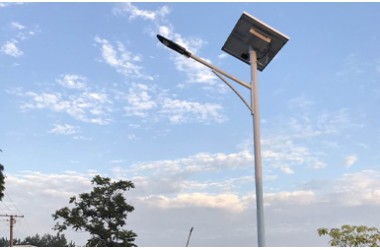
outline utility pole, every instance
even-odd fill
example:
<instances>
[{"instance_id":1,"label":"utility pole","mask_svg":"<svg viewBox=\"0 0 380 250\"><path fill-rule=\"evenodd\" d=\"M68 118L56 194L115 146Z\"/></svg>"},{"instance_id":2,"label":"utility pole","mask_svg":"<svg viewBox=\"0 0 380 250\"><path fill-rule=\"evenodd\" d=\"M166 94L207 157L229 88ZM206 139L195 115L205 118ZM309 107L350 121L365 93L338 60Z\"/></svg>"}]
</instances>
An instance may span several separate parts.
<instances>
[{"instance_id":1,"label":"utility pole","mask_svg":"<svg viewBox=\"0 0 380 250\"><path fill-rule=\"evenodd\" d=\"M10 241L9 246L12 247L13 247L13 226L15 222L16 224L16 220L13 218L24 218L24 215L10 215L6 214L4 215L0 215L0 217L9 217L10 219L9 218L10 224Z\"/></svg>"},{"instance_id":2,"label":"utility pole","mask_svg":"<svg viewBox=\"0 0 380 250\"><path fill-rule=\"evenodd\" d=\"M190 240L191 235L193 230L193 227L191 227L188 237L186 247L188 247Z\"/></svg>"}]
</instances>

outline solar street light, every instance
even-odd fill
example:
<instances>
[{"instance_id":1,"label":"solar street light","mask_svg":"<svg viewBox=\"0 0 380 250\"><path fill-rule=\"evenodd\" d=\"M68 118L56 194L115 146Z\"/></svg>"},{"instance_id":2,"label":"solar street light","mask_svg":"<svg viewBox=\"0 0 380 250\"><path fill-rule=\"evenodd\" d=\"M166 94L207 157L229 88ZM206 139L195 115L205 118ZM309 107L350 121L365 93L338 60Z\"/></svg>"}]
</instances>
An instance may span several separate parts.
<instances>
[{"instance_id":1,"label":"solar street light","mask_svg":"<svg viewBox=\"0 0 380 250\"><path fill-rule=\"evenodd\" d=\"M171 49L187 57L195 60L210 68L217 76L231 88L244 103L251 112L253 119L253 132L255 167L256 206L257 220L258 247L265 246L264 212L263 205L262 170L260 132L260 120L258 92L257 70L263 71L269 63L290 38L247 13L244 11L222 48L222 50L251 66L251 83L248 84L207 62L188 51L183 47L168 39L160 35L156 35L160 42ZM242 96L223 76L224 76L249 89L250 89L250 105Z\"/></svg>"}]
</instances>

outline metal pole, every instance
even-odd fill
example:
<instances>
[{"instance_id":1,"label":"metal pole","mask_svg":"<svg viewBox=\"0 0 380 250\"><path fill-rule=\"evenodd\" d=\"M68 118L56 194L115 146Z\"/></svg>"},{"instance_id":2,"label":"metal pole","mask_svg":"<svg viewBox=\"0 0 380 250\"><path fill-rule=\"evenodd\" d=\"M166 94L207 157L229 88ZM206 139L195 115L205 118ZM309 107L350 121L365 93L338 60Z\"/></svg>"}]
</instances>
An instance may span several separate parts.
<instances>
[{"instance_id":1,"label":"metal pole","mask_svg":"<svg viewBox=\"0 0 380 250\"><path fill-rule=\"evenodd\" d=\"M250 48L251 82L251 106L253 121L254 159L255 157L255 174L256 196L257 224L258 238L258 247L265 247L265 236L264 219L263 198L262 169L261 152L260 129L260 121L258 92L257 69L257 55L256 51Z\"/></svg>"},{"instance_id":2,"label":"metal pole","mask_svg":"<svg viewBox=\"0 0 380 250\"><path fill-rule=\"evenodd\" d=\"M193 227L191 227L188 237L186 245L187 248L189 245L190 239L193 229Z\"/></svg>"},{"instance_id":3,"label":"metal pole","mask_svg":"<svg viewBox=\"0 0 380 250\"><path fill-rule=\"evenodd\" d=\"M200 63L213 70L225 76L243 86L249 89L252 87L248 84L235 77L224 71L211 64L199 57L191 53L189 57Z\"/></svg>"},{"instance_id":4,"label":"metal pole","mask_svg":"<svg viewBox=\"0 0 380 250\"><path fill-rule=\"evenodd\" d=\"M14 220L13 215L10 215L10 242L9 247L13 247L13 226Z\"/></svg>"}]
</instances>

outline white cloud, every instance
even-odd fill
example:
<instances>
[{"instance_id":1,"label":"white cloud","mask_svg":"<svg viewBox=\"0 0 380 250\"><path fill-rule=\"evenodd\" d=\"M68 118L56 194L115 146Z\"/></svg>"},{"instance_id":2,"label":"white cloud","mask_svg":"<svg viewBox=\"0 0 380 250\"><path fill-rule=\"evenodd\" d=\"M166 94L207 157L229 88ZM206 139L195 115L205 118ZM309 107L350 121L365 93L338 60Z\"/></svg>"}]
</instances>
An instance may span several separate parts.
<instances>
[{"instance_id":1,"label":"white cloud","mask_svg":"<svg viewBox=\"0 0 380 250\"><path fill-rule=\"evenodd\" d=\"M228 57L228 54L226 53L222 53L218 55L219 60L220 59L223 59Z\"/></svg>"},{"instance_id":2,"label":"white cloud","mask_svg":"<svg viewBox=\"0 0 380 250\"><path fill-rule=\"evenodd\" d=\"M166 25L162 25L158 27L158 34L159 34L165 37L170 37L172 33L172 28L170 28L170 27ZM379 67L380 69L380 66ZM379 71L380 73L380 70Z\"/></svg>"},{"instance_id":3,"label":"white cloud","mask_svg":"<svg viewBox=\"0 0 380 250\"><path fill-rule=\"evenodd\" d=\"M165 98L162 103L162 108L160 111L161 114L167 115L171 123L176 124L191 122L207 123L211 121L220 123L226 120L225 116L221 114L223 108L220 104L207 103L203 104L196 102L191 102L183 100L173 99L169 98Z\"/></svg>"},{"instance_id":4,"label":"white cloud","mask_svg":"<svg viewBox=\"0 0 380 250\"><path fill-rule=\"evenodd\" d=\"M12 27L18 30L22 30L26 28L25 26L17 22L12 22L11 25Z\"/></svg>"},{"instance_id":5,"label":"white cloud","mask_svg":"<svg viewBox=\"0 0 380 250\"><path fill-rule=\"evenodd\" d=\"M286 201L287 203L291 203L299 205L306 205L317 202L317 198L315 192L314 192L310 190L297 190L299 191L287 192L283 192L285 191L274 193L267 193L264 198L265 200L265 206L269 206L274 203L278 203L280 201Z\"/></svg>"},{"instance_id":6,"label":"white cloud","mask_svg":"<svg viewBox=\"0 0 380 250\"><path fill-rule=\"evenodd\" d=\"M244 210L244 206L242 202L238 196L234 194L220 194L216 195L204 193L183 193L171 198L164 196L154 196L147 197L140 199L151 206L159 207L165 209L187 208L198 207L215 208L220 209L227 210L234 213L242 212Z\"/></svg>"},{"instance_id":7,"label":"white cloud","mask_svg":"<svg viewBox=\"0 0 380 250\"><path fill-rule=\"evenodd\" d=\"M123 107L127 113L127 115L131 115L141 117L147 117L150 113L148 112L157 107L157 103L152 99L153 90L146 85L142 84L131 84L133 85L129 88L128 93L126 97L127 98L128 106Z\"/></svg>"},{"instance_id":8,"label":"white cloud","mask_svg":"<svg viewBox=\"0 0 380 250\"><path fill-rule=\"evenodd\" d=\"M162 18L171 12L167 6L163 6L154 11L140 9L131 3L122 3L113 9L113 13L116 15L123 14L129 14L129 19L141 18L145 20L155 21L158 18Z\"/></svg>"},{"instance_id":9,"label":"white cloud","mask_svg":"<svg viewBox=\"0 0 380 250\"><path fill-rule=\"evenodd\" d=\"M315 102L309 98L308 99L305 95L301 95L301 96L294 98L288 101L288 104L289 108L298 110L302 109L301 110L307 109L315 104Z\"/></svg>"},{"instance_id":10,"label":"white cloud","mask_svg":"<svg viewBox=\"0 0 380 250\"><path fill-rule=\"evenodd\" d=\"M31 91L24 93L24 95L27 99L21 107L22 110L43 109L47 109L56 112L66 113L76 119L85 122L103 125L110 123L111 119L108 117L111 110L109 106L110 102L107 95L105 93L91 92L85 92L75 95L71 95L65 96L60 93L38 93Z\"/></svg>"},{"instance_id":11,"label":"white cloud","mask_svg":"<svg viewBox=\"0 0 380 250\"><path fill-rule=\"evenodd\" d=\"M296 167L303 167L315 169L322 169L327 167L326 160L331 154L325 150L331 150L339 148L341 144L342 135L346 136L348 131L355 129L361 129L363 125L352 121L350 117L355 117L350 113L348 109L343 108L338 110L320 111L316 113L309 108L315 104L313 100L309 100L304 96L300 96L289 101L287 106L295 111L294 115L290 117L281 116L276 118L272 121L267 121L266 125L270 127L270 133L263 137L263 156L266 161L274 167L285 173L289 171L297 172ZM344 160L347 168L356 162L357 158L351 156ZM275 127L271 127L273 123Z\"/></svg>"},{"instance_id":12,"label":"white cloud","mask_svg":"<svg viewBox=\"0 0 380 250\"><path fill-rule=\"evenodd\" d=\"M176 195L184 192L188 193L199 192L213 192L216 190L223 190L230 193L235 191L242 185L248 182L253 183L252 177L248 177L241 173L237 177L227 176L221 180L215 181L200 181L192 178L203 176L202 179L210 179L209 173L215 174L221 171L236 173L251 167L253 163L253 157L247 150L242 152L226 154L222 153L213 154L205 153L199 153L188 157L171 160L164 160L149 162L144 162L136 164L124 169L119 168L117 172L118 178L131 178L139 187L138 194L143 197L151 195L163 195L168 197L172 195Z\"/></svg>"},{"instance_id":13,"label":"white cloud","mask_svg":"<svg viewBox=\"0 0 380 250\"><path fill-rule=\"evenodd\" d=\"M153 77L149 76L145 73L143 73L143 67L137 64L142 60L140 55L135 55L131 52L127 51L123 43L119 42L116 43L116 47L111 44L108 40L99 37L95 37L95 42L101 45L101 51L102 57L107 64L116 69L117 72L122 74L127 77L147 79L152 81Z\"/></svg>"},{"instance_id":14,"label":"white cloud","mask_svg":"<svg viewBox=\"0 0 380 250\"><path fill-rule=\"evenodd\" d=\"M21 5L25 3L22 2L4 2L0 3L0 8L4 8L16 5Z\"/></svg>"},{"instance_id":15,"label":"white cloud","mask_svg":"<svg viewBox=\"0 0 380 250\"><path fill-rule=\"evenodd\" d=\"M149 86L145 84L134 84L128 89L128 92L122 98L126 99L128 104L124 108L128 116L135 116L143 118L149 118L149 121L169 120L169 122L173 124L194 123L202 123L206 124L215 122L219 123L223 122L227 119L223 114L223 108L221 105L213 103L206 103L192 102L185 100L169 98L167 91L161 90L154 86Z\"/></svg>"},{"instance_id":16,"label":"white cloud","mask_svg":"<svg viewBox=\"0 0 380 250\"><path fill-rule=\"evenodd\" d=\"M185 158L181 158L176 160L168 160L145 163L142 163L135 166L136 169L142 170L151 169L163 171L177 171L189 173L194 173L208 171L215 171L219 169L233 168L237 168L244 167L253 163L253 156L247 151L240 151L242 152L226 154L222 153L211 154L207 153L199 153Z\"/></svg>"},{"instance_id":17,"label":"white cloud","mask_svg":"<svg viewBox=\"0 0 380 250\"><path fill-rule=\"evenodd\" d=\"M74 118L81 121L94 124L105 125L111 122L110 114L112 113L112 100L105 90L92 90L92 88L87 86L87 78L83 76L72 74L61 75L56 81L56 83L68 89L62 92L42 91L38 92L32 91L25 91L21 88L16 88L8 92L21 98L23 98L23 102L20 107L23 111L36 110L48 110L59 113L65 113ZM54 130L51 132L58 132ZM81 138L77 136L76 138Z\"/></svg>"},{"instance_id":18,"label":"white cloud","mask_svg":"<svg viewBox=\"0 0 380 250\"><path fill-rule=\"evenodd\" d=\"M213 86L213 85L217 85L216 80L217 82L217 77L212 72L210 69L203 65L198 62L189 59L181 55L174 55L174 59L175 65L178 71L180 71L185 72L188 78L189 83L202 83Z\"/></svg>"},{"instance_id":19,"label":"white cloud","mask_svg":"<svg viewBox=\"0 0 380 250\"><path fill-rule=\"evenodd\" d=\"M0 51L1 52L6 55L17 58L23 55L23 51L18 48L17 45L17 40L16 40L7 41L7 42L1 46Z\"/></svg>"},{"instance_id":20,"label":"white cloud","mask_svg":"<svg viewBox=\"0 0 380 250\"><path fill-rule=\"evenodd\" d=\"M25 96L30 97L33 99L33 103L26 103L20 108L25 109L39 109L48 108L53 110L54 111L61 112L68 109L70 105L68 101L62 101L61 94L57 93L43 93L39 94L30 91L30 92L25 93Z\"/></svg>"},{"instance_id":21,"label":"white cloud","mask_svg":"<svg viewBox=\"0 0 380 250\"><path fill-rule=\"evenodd\" d=\"M168 91L159 89L155 86L138 83L132 83L126 92L120 91L116 89L107 90L92 90L91 84L87 84L87 78L83 76L72 74L66 74L57 79L56 83L68 89L67 91L59 92L43 91L39 92L31 91L26 92L19 88L7 92L24 99L20 108L24 111L42 109L60 113L65 113L78 120L89 123L104 125L108 124L112 121L111 116L118 107L122 107L126 115L140 118L142 122L152 122L167 121L172 124L199 123L207 124L224 122L226 118L223 113L223 109L221 105L213 103L205 103L193 102L169 97Z\"/></svg>"},{"instance_id":22,"label":"white cloud","mask_svg":"<svg viewBox=\"0 0 380 250\"><path fill-rule=\"evenodd\" d=\"M290 129L295 137L304 139L326 135L337 135L343 131L344 129L361 127L364 125L353 122L350 118L352 116L347 109L343 108L339 110L333 111L320 111L316 114L313 113L307 108L315 104L312 100L308 100L302 96L297 98L293 99L288 102L288 106L297 111L296 115L286 119L287 125L286 129Z\"/></svg>"},{"instance_id":23,"label":"white cloud","mask_svg":"<svg viewBox=\"0 0 380 250\"><path fill-rule=\"evenodd\" d=\"M356 76L361 75L371 68L371 64L366 60L364 60L358 55L354 53L349 53L343 60L341 66L341 70L338 71L334 74L338 77L348 77L348 78Z\"/></svg>"},{"instance_id":24,"label":"white cloud","mask_svg":"<svg viewBox=\"0 0 380 250\"><path fill-rule=\"evenodd\" d=\"M287 166L279 166L279 168L283 173L288 174L294 174L294 170Z\"/></svg>"},{"instance_id":25,"label":"white cloud","mask_svg":"<svg viewBox=\"0 0 380 250\"><path fill-rule=\"evenodd\" d=\"M69 135L77 134L78 132L78 128L74 126L67 124L54 124L54 126L50 131L49 129L48 133L58 134Z\"/></svg>"},{"instance_id":26,"label":"white cloud","mask_svg":"<svg viewBox=\"0 0 380 250\"><path fill-rule=\"evenodd\" d=\"M321 160L319 158L317 153L310 150L308 147L299 145L291 138L287 136L272 136L267 138L262 141L262 146L263 150L262 153L263 161L269 163L271 167L277 168L281 171L286 174L294 174L295 172L294 168L299 167L315 169L320 169L326 167L326 164Z\"/></svg>"},{"instance_id":27,"label":"white cloud","mask_svg":"<svg viewBox=\"0 0 380 250\"><path fill-rule=\"evenodd\" d=\"M58 79L57 82L61 85L67 88L72 89L81 89L85 88L87 84L86 85L87 80L86 77L79 75L71 74L67 74L60 77L63 79Z\"/></svg>"},{"instance_id":28,"label":"white cloud","mask_svg":"<svg viewBox=\"0 0 380 250\"><path fill-rule=\"evenodd\" d=\"M138 137L134 134L128 134L127 136L128 140L134 140Z\"/></svg>"},{"instance_id":29,"label":"white cloud","mask_svg":"<svg viewBox=\"0 0 380 250\"><path fill-rule=\"evenodd\" d=\"M370 204L373 205L380 205L380 182L379 184L380 171L368 170L358 172L345 174L337 180L335 182L329 197L331 200L347 206L358 206Z\"/></svg>"},{"instance_id":30,"label":"white cloud","mask_svg":"<svg viewBox=\"0 0 380 250\"><path fill-rule=\"evenodd\" d=\"M348 168L355 164L356 163L358 159L356 155L348 155L347 157L346 155L345 162L345 167Z\"/></svg>"},{"instance_id":31,"label":"white cloud","mask_svg":"<svg viewBox=\"0 0 380 250\"><path fill-rule=\"evenodd\" d=\"M11 35L7 35L13 37L4 43L0 48L0 52L9 56L15 57L16 58L21 57L24 53L19 47L20 42L22 42L28 39L33 36L38 32L40 32L40 30L38 26L32 27L34 28L29 28L22 24L16 21L12 21L10 24Z\"/></svg>"}]
</instances>

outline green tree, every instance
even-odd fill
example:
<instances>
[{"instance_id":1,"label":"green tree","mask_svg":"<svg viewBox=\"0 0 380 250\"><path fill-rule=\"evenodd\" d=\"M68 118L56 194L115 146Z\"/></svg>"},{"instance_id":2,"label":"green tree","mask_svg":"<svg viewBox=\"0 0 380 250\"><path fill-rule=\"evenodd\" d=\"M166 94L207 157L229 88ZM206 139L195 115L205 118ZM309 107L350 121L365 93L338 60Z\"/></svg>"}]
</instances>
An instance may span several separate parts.
<instances>
[{"instance_id":1,"label":"green tree","mask_svg":"<svg viewBox=\"0 0 380 250\"><path fill-rule=\"evenodd\" d=\"M5 184L5 177L3 171L4 171L4 167L0 162L0 202L4 196Z\"/></svg>"},{"instance_id":2,"label":"green tree","mask_svg":"<svg viewBox=\"0 0 380 250\"><path fill-rule=\"evenodd\" d=\"M380 247L380 232L376 227L358 226L344 225L340 228L335 228L329 229L325 228L321 228L317 229L319 236L328 235L332 238L329 242L330 246L347 247Z\"/></svg>"},{"instance_id":3,"label":"green tree","mask_svg":"<svg viewBox=\"0 0 380 250\"><path fill-rule=\"evenodd\" d=\"M9 242L8 238L6 238L2 237L1 239L0 237L0 247L9 247ZM20 239L18 239L14 238L13 241L13 245L17 245L20 244L21 240L20 242Z\"/></svg>"},{"instance_id":4,"label":"green tree","mask_svg":"<svg viewBox=\"0 0 380 250\"><path fill-rule=\"evenodd\" d=\"M53 215L54 220L63 219L63 223L58 222L53 229L61 232L69 227L75 230L83 230L89 232L91 237L87 242L86 246L91 247L99 246L100 247L106 247L121 246L126 247L137 246L133 243L137 235L133 231L125 229L127 214L133 211L134 207L126 203L125 197L123 196L124 192L134 188L134 184L130 181L123 181L111 182L111 179L96 175L91 182L94 186L90 193L84 193L80 194L78 199L76 196L70 198L69 203L73 205L73 208L65 207L56 211Z\"/></svg>"},{"instance_id":5,"label":"green tree","mask_svg":"<svg viewBox=\"0 0 380 250\"><path fill-rule=\"evenodd\" d=\"M19 243L19 244L24 245L31 245L39 247L75 247L75 243L72 242L72 240L69 244L66 239L64 234L57 234L56 236L48 234L44 234L42 237L38 234L34 235L36 236L29 236Z\"/></svg>"},{"instance_id":6,"label":"green tree","mask_svg":"<svg viewBox=\"0 0 380 250\"><path fill-rule=\"evenodd\" d=\"M18 238L13 239L13 246L22 245L30 245L40 247L75 247L75 243L71 242L67 244L67 239L66 239L64 234L57 234L56 236L48 234L44 234L41 238L37 233L35 236L29 236L24 239L25 240L16 239ZM2 237L1 239L0 237L0 247L9 247L9 240L6 238Z\"/></svg>"}]
</instances>

